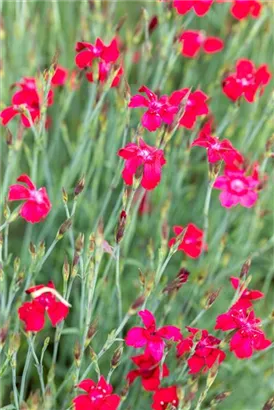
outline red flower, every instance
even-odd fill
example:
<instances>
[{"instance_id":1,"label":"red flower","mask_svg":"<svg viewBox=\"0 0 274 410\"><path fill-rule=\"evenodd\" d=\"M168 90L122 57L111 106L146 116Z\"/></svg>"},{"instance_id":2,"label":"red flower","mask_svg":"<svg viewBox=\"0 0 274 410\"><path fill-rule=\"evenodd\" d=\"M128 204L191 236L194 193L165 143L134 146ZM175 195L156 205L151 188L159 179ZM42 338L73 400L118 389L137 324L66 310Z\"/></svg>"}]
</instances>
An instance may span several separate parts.
<instances>
[{"instance_id":1,"label":"red flower","mask_svg":"<svg viewBox=\"0 0 274 410\"><path fill-rule=\"evenodd\" d=\"M192 146L198 146L206 148L207 152L208 160L209 163L214 163L218 161L222 160L228 165L236 163L242 163L244 159L241 153L234 148L232 144L228 139L220 140L216 137L211 134L211 121L208 121L201 130L198 137L192 144Z\"/></svg>"},{"instance_id":2,"label":"red flower","mask_svg":"<svg viewBox=\"0 0 274 410\"><path fill-rule=\"evenodd\" d=\"M170 103L168 96L164 95L158 98L158 96L145 86L139 87L139 92L143 92L147 94L147 98L143 96L138 94L132 97L129 104L129 108L137 108L141 107L148 108L142 118L142 125L150 131L154 131L160 127L163 122L167 124L171 124L173 122L175 114L179 111L177 105Z\"/></svg>"},{"instance_id":3,"label":"red flower","mask_svg":"<svg viewBox=\"0 0 274 410\"><path fill-rule=\"evenodd\" d=\"M192 335L187 338L182 340L177 346L177 356L181 356L186 353L189 353L194 347L194 351L190 358L187 361L190 369L189 374L197 373L201 371L204 373L208 371L214 364L218 360L219 364L225 359L226 355L219 347L221 340L209 334L208 334L207 330L201 330L201 337L197 343L193 341L194 337L199 330L199 329L187 327L187 328Z\"/></svg>"},{"instance_id":4,"label":"red flower","mask_svg":"<svg viewBox=\"0 0 274 410\"><path fill-rule=\"evenodd\" d=\"M219 329L223 331L228 331L235 330L230 342L230 351L234 352L235 356L239 358L239 359L248 358L252 356L254 350L263 350L271 345L271 341L265 338L265 334L261 329L261 320L255 317L255 314L251 306L247 307L246 303L239 301L230 308L228 312L220 315L217 318L215 329Z\"/></svg>"},{"instance_id":5,"label":"red flower","mask_svg":"<svg viewBox=\"0 0 274 410\"><path fill-rule=\"evenodd\" d=\"M153 396L153 400L152 409L157 410L166 410L168 405L170 404L174 407L177 407L179 403L178 395L177 394L177 390L176 386L172 386L165 388L161 388L156 391Z\"/></svg>"},{"instance_id":6,"label":"red flower","mask_svg":"<svg viewBox=\"0 0 274 410\"><path fill-rule=\"evenodd\" d=\"M260 299L264 297L264 293L263 293L258 290L251 290L247 289L244 283L241 283L240 279L237 277L231 277L230 280L231 284L236 291L238 288L241 294L239 300L238 298L238 303L239 301L242 303L246 303L247 308L248 307L252 306L252 301L255 300Z\"/></svg>"},{"instance_id":7,"label":"red flower","mask_svg":"<svg viewBox=\"0 0 274 410\"><path fill-rule=\"evenodd\" d=\"M241 20L249 16L249 15L253 18L258 18L260 14L262 6L259 0L234 0L231 10L232 15L237 19Z\"/></svg>"},{"instance_id":8,"label":"red flower","mask_svg":"<svg viewBox=\"0 0 274 410\"><path fill-rule=\"evenodd\" d=\"M46 285L39 285L28 289L25 293L29 294L34 298L32 302L25 302L18 310L19 317L25 324L25 331L37 332L43 329L45 322L45 313L47 312L49 318L53 326L55 326L61 321L65 319L68 314L70 305L59 294L56 290L53 283L51 281Z\"/></svg>"},{"instance_id":9,"label":"red flower","mask_svg":"<svg viewBox=\"0 0 274 410\"><path fill-rule=\"evenodd\" d=\"M208 37L201 31L185 30L181 35L179 39L182 43L182 50L181 52L183 56L188 57L196 57L201 50L208 54L212 54L221 51L224 47L224 43L220 38L216 37Z\"/></svg>"},{"instance_id":10,"label":"red flower","mask_svg":"<svg viewBox=\"0 0 274 410\"><path fill-rule=\"evenodd\" d=\"M52 86L63 86L65 83L67 79L68 75L68 70L65 68L61 66L57 66L57 67L51 81Z\"/></svg>"},{"instance_id":11,"label":"red flower","mask_svg":"<svg viewBox=\"0 0 274 410\"><path fill-rule=\"evenodd\" d=\"M187 225L185 234L180 244L179 245L178 250L183 251L184 253L192 258L198 258L203 251L207 249L207 245L204 243L203 238L204 234L202 230L201 230L194 224L191 223ZM183 226L173 226L173 230L177 238L183 231L184 227ZM169 242L169 247L173 246L176 242L176 238L172 238Z\"/></svg>"},{"instance_id":12,"label":"red flower","mask_svg":"<svg viewBox=\"0 0 274 410\"><path fill-rule=\"evenodd\" d=\"M191 10L193 10L194 11L196 15L200 17L205 15L209 10L213 2L213 0L173 0L173 7L177 9L178 14L184 15L185 14Z\"/></svg>"},{"instance_id":13,"label":"red flower","mask_svg":"<svg viewBox=\"0 0 274 410\"><path fill-rule=\"evenodd\" d=\"M213 187L222 190L219 198L222 206L228 208L241 204L244 207L249 208L254 206L258 198L258 194L256 189L260 182L258 174L258 165L255 163L253 171L251 175L247 176L245 170L236 168L236 167L231 168L227 167L225 169L224 175L218 177L214 183Z\"/></svg>"},{"instance_id":14,"label":"red flower","mask_svg":"<svg viewBox=\"0 0 274 410\"><path fill-rule=\"evenodd\" d=\"M7 125L14 116L20 114L22 123L25 127L31 127L30 121L27 116L23 112L23 108L29 111L32 121L35 122L35 120L40 118L40 104L42 100L38 93L36 85L36 80L33 78L24 77L22 81L16 84L17 87L18 85L21 89L14 94L12 98L12 106L10 106L1 111L0 116L3 125ZM48 106L53 105L53 92L51 89L48 94Z\"/></svg>"},{"instance_id":15,"label":"red flower","mask_svg":"<svg viewBox=\"0 0 274 410\"><path fill-rule=\"evenodd\" d=\"M138 313L142 320L145 328L139 327L135 327L129 330L126 337L125 341L128 346L132 346L138 348L146 346L146 353L151 355L155 360L155 361L159 362L163 356L164 353L165 343L163 339L165 339L177 341L181 339L180 329L174 326L170 326L170 325L157 329L154 315L148 310L145 310Z\"/></svg>"},{"instance_id":16,"label":"red flower","mask_svg":"<svg viewBox=\"0 0 274 410\"><path fill-rule=\"evenodd\" d=\"M119 406L120 402L120 398L117 394L112 394L113 389L111 385L106 382L105 377L101 376L98 383L96 383L90 379L86 379L80 382L77 387L85 391L87 394L80 395L73 399L74 407L75 410L117 410Z\"/></svg>"},{"instance_id":17,"label":"red flower","mask_svg":"<svg viewBox=\"0 0 274 410\"><path fill-rule=\"evenodd\" d=\"M118 151L118 155L123 158L126 162L122 174L123 179L127 185L133 185L133 177L139 168L143 166L143 173L142 177L141 182L142 187L148 190L154 189L159 183L161 179L161 168L166 162L163 151L154 147L147 145L140 137L139 144L131 143L127 144L126 146Z\"/></svg>"},{"instance_id":18,"label":"red flower","mask_svg":"<svg viewBox=\"0 0 274 410\"><path fill-rule=\"evenodd\" d=\"M77 66L81 69L87 68L92 66L94 60L99 59L98 74L98 80L101 82L105 82L108 77L110 72L120 55L117 38L114 38L109 45L105 45L101 39L97 38L94 46L92 43L81 42L77 42L76 46L76 50L77 54L75 60ZM115 87L119 85L120 78L123 73L123 69L121 65L112 83L111 87ZM94 82L93 72L91 71L86 72L86 77L89 82Z\"/></svg>"},{"instance_id":19,"label":"red flower","mask_svg":"<svg viewBox=\"0 0 274 410\"><path fill-rule=\"evenodd\" d=\"M20 200L26 201L20 210L20 214L22 218L31 223L38 223L47 216L51 209L51 204L45 186L37 190L35 184L31 181L30 177L25 174L18 176L17 181L25 184L28 186L17 184L9 186L8 201L15 201Z\"/></svg>"},{"instance_id":20,"label":"red flower","mask_svg":"<svg viewBox=\"0 0 274 410\"><path fill-rule=\"evenodd\" d=\"M236 68L236 72L229 75L223 82L223 90L224 94L233 101L237 101L240 97L244 97L250 103L254 102L257 91L260 90L260 94L263 94L264 88L269 82L271 78L271 74L268 69L267 65L262 65L257 69L252 61L246 59L242 59L237 61Z\"/></svg>"},{"instance_id":21,"label":"red flower","mask_svg":"<svg viewBox=\"0 0 274 410\"><path fill-rule=\"evenodd\" d=\"M185 110L183 115L180 120L180 126L184 127L191 130L194 126L198 116L206 115L209 113L209 109L207 105L208 96L200 90L194 91L193 93L189 93L188 87L183 89L179 90L172 93L169 99L169 104L179 106L184 98L189 94L186 104Z\"/></svg>"},{"instance_id":22,"label":"red flower","mask_svg":"<svg viewBox=\"0 0 274 410\"><path fill-rule=\"evenodd\" d=\"M146 351L144 354L130 358L133 362L140 369L130 371L127 376L127 380L131 385L137 377L141 377L142 385L144 389L148 391L152 391L157 390L161 382L160 378L161 372L160 365L159 361L157 361ZM162 377L166 377L170 374L167 367L166 364L163 364Z\"/></svg>"}]
</instances>

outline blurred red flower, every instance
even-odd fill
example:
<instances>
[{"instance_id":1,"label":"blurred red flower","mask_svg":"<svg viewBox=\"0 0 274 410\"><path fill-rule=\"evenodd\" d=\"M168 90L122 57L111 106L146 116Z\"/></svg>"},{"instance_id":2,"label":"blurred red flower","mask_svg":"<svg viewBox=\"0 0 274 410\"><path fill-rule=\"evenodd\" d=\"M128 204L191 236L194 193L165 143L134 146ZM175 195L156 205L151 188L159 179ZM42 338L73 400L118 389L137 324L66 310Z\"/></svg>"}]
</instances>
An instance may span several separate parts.
<instances>
[{"instance_id":1,"label":"blurred red flower","mask_svg":"<svg viewBox=\"0 0 274 410\"><path fill-rule=\"evenodd\" d=\"M160 378L161 372L160 365L159 361L155 360L153 356L146 352L144 354L130 358L133 362L138 368L137 370L133 370L128 373L127 378L129 384L132 384L137 377L141 377L141 380L143 388L148 391L152 391L156 390L159 386L161 381ZM162 377L166 377L170 374L167 367L166 364L163 364L162 373Z\"/></svg>"},{"instance_id":2,"label":"blurred red flower","mask_svg":"<svg viewBox=\"0 0 274 410\"><path fill-rule=\"evenodd\" d=\"M169 386L171 387L161 388L156 391L153 396L153 400L152 409L157 410L166 410L169 404L176 408L178 406L179 402L178 396L177 394L177 390L176 386Z\"/></svg>"},{"instance_id":3,"label":"blurred red flower","mask_svg":"<svg viewBox=\"0 0 274 410\"><path fill-rule=\"evenodd\" d=\"M250 104L254 102L257 91L260 90L260 95L263 93L265 86L269 83L271 78L271 74L268 69L268 65L261 65L257 70L252 60L242 59L237 61L236 67L236 71L224 79L223 84L223 91L225 95L233 101L237 101L241 97L245 98Z\"/></svg>"},{"instance_id":4,"label":"blurred red flower","mask_svg":"<svg viewBox=\"0 0 274 410\"><path fill-rule=\"evenodd\" d=\"M249 16L253 18L257 18L259 17L261 12L262 6L259 0L234 0L231 10L231 14L237 19L241 20Z\"/></svg>"},{"instance_id":5,"label":"blurred red flower","mask_svg":"<svg viewBox=\"0 0 274 410\"><path fill-rule=\"evenodd\" d=\"M229 331L234 330L234 333L230 341L230 349L238 359L248 358L252 356L254 350L263 350L270 346L272 342L266 338L264 333L261 329L261 320L255 317L255 314L251 306L247 306L245 302L239 301L231 307L227 313L222 314L217 317L215 329L225 331Z\"/></svg>"},{"instance_id":6,"label":"blurred red flower","mask_svg":"<svg viewBox=\"0 0 274 410\"><path fill-rule=\"evenodd\" d=\"M16 180L26 185L16 184L9 186L8 201L15 201L21 200L26 201L20 210L20 215L28 222L33 223L37 223L44 219L47 216L51 209L51 204L45 187L37 189L35 185L31 180L29 176L25 174L21 174Z\"/></svg>"},{"instance_id":7,"label":"blurred red flower","mask_svg":"<svg viewBox=\"0 0 274 410\"><path fill-rule=\"evenodd\" d=\"M188 129L192 129L196 123L197 117L209 114L209 109L207 104L208 96L200 90L197 90L191 93L189 88L186 88L179 90L172 93L169 99L169 103L178 107L187 96L187 99L185 109L183 114L180 120L179 125Z\"/></svg>"},{"instance_id":8,"label":"blurred red flower","mask_svg":"<svg viewBox=\"0 0 274 410\"><path fill-rule=\"evenodd\" d=\"M192 258L198 258L203 251L207 249L207 245L203 241L204 232L198 228L195 224L189 223L186 228L186 231L183 238L180 243L178 247L178 251L183 251L184 253ZM169 243L169 247L173 246L176 242L176 238L181 234L185 228L182 226L174 226L173 231L177 237L170 239Z\"/></svg>"},{"instance_id":9,"label":"blurred red flower","mask_svg":"<svg viewBox=\"0 0 274 410\"><path fill-rule=\"evenodd\" d=\"M90 379L86 379L80 382L77 387L85 391L87 394L80 395L73 399L74 407L75 410L107 410L105 409L117 410L119 406L120 402L120 398L117 394L112 394L113 389L111 385L107 383L104 377L100 376L98 383L96 383Z\"/></svg>"},{"instance_id":10,"label":"blurred red flower","mask_svg":"<svg viewBox=\"0 0 274 410\"><path fill-rule=\"evenodd\" d=\"M225 359L226 355L219 347L221 340L209 334L207 330L201 330L201 338L200 338L195 345L195 336L200 330L196 328L186 327L191 334L192 335L184 339L177 345L177 356L180 357L186 353L190 353L194 347L194 351L190 358L187 361L189 368L189 374L197 373L201 371L204 373L208 371L214 364L218 360L219 364Z\"/></svg>"},{"instance_id":11,"label":"blurred red flower","mask_svg":"<svg viewBox=\"0 0 274 410\"><path fill-rule=\"evenodd\" d=\"M122 176L124 180L127 185L133 185L133 177L137 171L141 167L143 167L143 172L141 182L141 186L147 190L151 190L155 188L159 183L161 179L161 168L166 162L163 151L154 147L147 145L140 137L139 144L131 143L127 144L124 148L122 148L118 151L118 155L124 159L125 159L125 166L122 172Z\"/></svg>"},{"instance_id":12,"label":"blurred red flower","mask_svg":"<svg viewBox=\"0 0 274 410\"><path fill-rule=\"evenodd\" d=\"M56 87L57 86L63 86L65 83L68 77L68 73L69 73L68 69L65 68L61 66L57 66L54 74L51 81L52 86Z\"/></svg>"},{"instance_id":13,"label":"blurred red flower","mask_svg":"<svg viewBox=\"0 0 274 410\"><path fill-rule=\"evenodd\" d=\"M246 170L233 167L226 167L223 175L218 177L214 183L213 188L219 189L222 191L219 198L222 206L228 208L235 206L238 204L242 205L244 207L249 208L254 206L258 198L257 188L260 183L258 172L258 164L256 163L253 167L253 171L251 175L246 175Z\"/></svg>"},{"instance_id":14,"label":"blurred red flower","mask_svg":"<svg viewBox=\"0 0 274 410\"><path fill-rule=\"evenodd\" d=\"M45 322L45 313L47 313L52 325L55 326L61 321L65 319L68 314L70 305L56 292L53 282L50 282L46 285L40 285L29 288L26 293L31 295L34 298L32 302L25 302L18 310L19 317L25 324L25 331L38 332L43 329Z\"/></svg>"},{"instance_id":15,"label":"blurred red flower","mask_svg":"<svg viewBox=\"0 0 274 410\"><path fill-rule=\"evenodd\" d=\"M199 136L193 141L192 146L198 146L206 148L209 163L214 163L223 160L227 165L236 163L240 164L245 160L241 153L234 148L232 144L228 139L220 140L216 137L212 135L212 130L211 121L207 121L199 133Z\"/></svg>"},{"instance_id":16,"label":"blurred red flower","mask_svg":"<svg viewBox=\"0 0 274 410\"><path fill-rule=\"evenodd\" d=\"M170 124L173 122L175 114L178 112L178 107L170 102L168 96L164 95L159 97L146 86L139 87L139 92L144 92L147 96L147 98L143 96L138 94L132 97L129 104L129 108L141 108L139 107L147 108L147 110L144 114L141 121L143 126L150 131L154 131L160 127L163 123Z\"/></svg>"},{"instance_id":17,"label":"blurred red flower","mask_svg":"<svg viewBox=\"0 0 274 410\"><path fill-rule=\"evenodd\" d=\"M164 339L172 340L177 341L181 339L181 333L179 328L170 325L164 326L158 329L156 327L156 323L154 315L148 310L143 310L138 313L142 320L145 328L139 327L135 327L129 330L125 339L126 344L135 348L146 347L146 353L150 355L158 362L162 359L164 352L165 344Z\"/></svg>"},{"instance_id":18,"label":"blurred red flower","mask_svg":"<svg viewBox=\"0 0 274 410\"><path fill-rule=\"evenodd\" d=\"M188 57L196 57L202 50L208 54L212 54L221 51L224 47L224 43L219 37L206 36L203 31L191 30L186 30L180 35L179 40L182 44L182 50L181 52L183 56Z\"/></svg>"},{"instance_id":19,"label":"blurred red flower","mask_svg":"<svg viewBox=\"0 0 274 410\"><path fill-rule=\"evenodd\" d=\"M194 11L196 15L200 17L205 15L209 10L213 2L213 0L173 0L173 7L176 8L177 12L182 15L183 15L192 10Z\"/></svg>"}]
</instances>

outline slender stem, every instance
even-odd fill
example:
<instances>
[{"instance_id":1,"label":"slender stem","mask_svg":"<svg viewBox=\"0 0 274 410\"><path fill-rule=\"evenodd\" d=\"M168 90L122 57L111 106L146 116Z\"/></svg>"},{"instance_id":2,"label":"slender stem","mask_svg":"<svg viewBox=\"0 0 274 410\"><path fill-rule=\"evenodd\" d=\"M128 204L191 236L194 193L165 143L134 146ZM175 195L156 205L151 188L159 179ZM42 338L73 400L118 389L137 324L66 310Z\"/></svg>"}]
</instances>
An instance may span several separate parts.
<instances>
[{"instance_id":1,"label":"slender stem","mask_svg":"<svg viewBox=\"0 0 274 410\"><path fill-rule=\"evenodd\" d=\"M14 399L16 410L18 410L20 409L19 405L18 390L16 384L16 371L17 353L14 353L12 360L12 381L13 387Z\"/></svg>"},{"instance_id":2,"label":"slender stem","mask_svg":"<svg viewBox=\"0 0 274 410\"><path fill-rule=\"evenodd\" d=\"M7 224L5 228L4 235L4 260L7 261L8 257L8 240L9 228L9 224Z\"/></svg>"},{"instance_id":3,"label":"slender stem","mask_svg":"<svg viewBox=\"0 0 274 410\"><path fill-rule=\"evenodd\" d=\"M43 374L43 367L42 363L40 363L34 349L34 344L35 336L33 339L32 336L28 336L27 338L31 351L33 357L35 362L39 378L42 392L43 398L45 394L45 388Z\"/></svg>"},{"instance_id":4,"label":"slender stem","mask_svg":"<svg viewBox=\"0 0 274 410\"><path fill-rule=\"evenodd\" d=\"M26 386L26 379L32 356L31 349L30 345L29 345L27 354L23 371L22 376L20 390L20 395L19 397L20 405L24 399L25 390Z\"/></svg>"},{"instance_id":5,"label":"slender stem","mask_svg":"<svg viewBox=\"0 0 274 410\"><path fill-rule=\"evenodd\" d=\"M120 283L120 246L121 245L117 244L116 257L116 281L115 279L116 285L117 294L118 304L118 308L119 320L119 324L122 320L122 295Z\"/></svg>"}]
</instances>

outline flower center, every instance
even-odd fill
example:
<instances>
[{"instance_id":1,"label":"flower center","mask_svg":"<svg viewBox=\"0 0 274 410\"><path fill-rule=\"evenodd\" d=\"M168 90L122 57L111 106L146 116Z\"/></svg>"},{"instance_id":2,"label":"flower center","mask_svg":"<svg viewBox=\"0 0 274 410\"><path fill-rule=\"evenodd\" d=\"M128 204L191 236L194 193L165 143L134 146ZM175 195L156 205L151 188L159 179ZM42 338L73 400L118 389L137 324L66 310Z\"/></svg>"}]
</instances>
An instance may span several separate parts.
<instances>
[{"instance_id":1,"label":"flower center","mask_svg":"<svg viewBox=\"0 0 274 410\"><path fill-rule=\"evenodd\" d=\"M32 190L31 192L30 190L30 199L34 201L38 204L42 204L44 202L43 195L42 193L36 190Z\"/></svg>"},{"instance_id":2,"label":"flower center","mask_svg":"<svg viewBox=\"0 0 274 410\"><path fill-rule=\"evenodd\" d=\"M245 191L246 187L244 182L240 179L235 179L231 181L230 186L232 191L239 194Z\"/></svg>"}]
</instances>

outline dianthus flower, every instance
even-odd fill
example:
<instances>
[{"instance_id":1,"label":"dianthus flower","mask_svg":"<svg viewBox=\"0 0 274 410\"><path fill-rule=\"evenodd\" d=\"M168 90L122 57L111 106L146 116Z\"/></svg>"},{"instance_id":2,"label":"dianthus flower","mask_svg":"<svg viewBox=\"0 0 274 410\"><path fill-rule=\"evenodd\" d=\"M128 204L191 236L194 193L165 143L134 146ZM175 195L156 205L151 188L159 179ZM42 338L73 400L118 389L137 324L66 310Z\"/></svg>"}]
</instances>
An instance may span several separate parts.
<instances>
[{"instance_id":1,"label":"dianthus flower","mask_svg":"<svg viewBox=\"0 0 274 410\"><path fill-rule=\"evenodd\" d=\"M252 60L242 59L237 61L236 68L236 72L229 75L224 79L223 84L223 90L224 94L234 102L243 97L250 103L254 102L257 91L260 90L260 94L262 94L266 85L268 84L271 78L271 74L268 69L267 65L261 65L257 70Z\"/></svg>"},{"instance_id":2,"label":"dianthus flower","mask_svg":"<svg viewBox=\"0 0 274 410\"><path fill-rule=\"evenodd\" d=\"M131 385L137 377L141 378L142 385L145 390L150 391L155 391L159 386L161 381L160 379L161 373L160 362L156 360L147 351L143 354L138 356L131 357L131 359L138 369L130 371L127 376L127 380ZM162 373L162 377L166 377L170 374L167 367L166 364L163 364Z\"/></svg>"},{"instance_id":3,"label":"dianthus flower","mask_svg":"<svg viewBox=\"0 0 274 410\"><path fill-rule=\"evenodd\" d=\"M186 105L184 111L184 113L179 121L179 125L188 129L192 129L194 126L198 117L209 114L209 109L207 104L208 96L200 90L197 90L191 93L189 88L185 88L180 90L179 90L172 93L169 99L169 103L172 105L179 106L183 99L187 97Z\"/></svg>"},{"instance_id":4,"label":"dianthus flower","mask_svg":"<svg viewBox=\"0 0 274 410\"><path fill-rule=\"evenodd\" d=\"M17 181L22 183L26 185L17 184L9 186L8 201L25 201L24 205L21 208L19 214L28 222L33 223L37 223L44 219L47 216L51 209L51 204L45 187L39 188L38 191L35 185L31 180L30 177L25 174L18 176Z\"/></svg>"},{"instance_id":5,"label":"dianthus flower","mask_svg":"<svg viewBox=\"0 0 274 410\"><path fill-rule=\"evenodd\" d=\"M80 395L73 399L74 407L75 410L117 410L119 406L120 402L120 398L117 394L112 394L113 390L112 386L106 382L105 378L102 375L97 383L90 379L86 379L80 382L77 386L78 387L86 392L87 394Z\"/></svg>"},{"instance_id":6,"label":"dianthus flower","mask_svg":"<svg viewBox=\"0 0 274 410\"><path fill-rule=\"evenodd\" d=\"M94 45L90 43L84 42L77 42L76 47L76 53L75 62L77 66L81 69L89 69L86 73L86 77L89 82L94 82L94 75L92 70L92 66L94 61L98 61L98 79L100 82L104 82L108 79L110 72L114 66L120 55L117 38L113 38L109 45L104 44L100 38L97 38ZM115 87L119 85L121 75L123 74L123 70L122 66L120 66L112 82L111 87Z\"/></svg>"},{"instance_id":7,"label":"dianthus flower","mask_svg":"<svg viewBox=\"0 0 274 410\"><path fill-rule=\"evenodd\" d=\"M231 142L227 139L220 140L216 137L212 135L211 121L208 121L201 130L198 137L193 141L192 146L198 146L206 148L207 152L208 162L213 163L223 160L227 165L236 163L241 164L244 160L242 154L234 148Z\"/></svg>"},{"instance_id":8,"label":"dianthus flower","mask_svg":"<svg viewBox=\"0 0 274 410\"><path fill-rule=\"evenodd\" d=\"M43 329L45 322L45 314L46 312L53 326L56 326L60 322L65 319L69 311L69 303L65 300L62 297L55 289L53 282L50 282L46 285L38 285L30 288L25 292L33 297L32 302L25 302L18 310L19 317L25 324L25 331L38 332Z\"/></svg>"},{"instance_id":9,"label":"dianthus flower","mask_svg":"<svg viewBox=\"0 0 274 410\"><path fill-rule=\"evenodd\" d=\"M125 339L126 345L136 348L146 347L146 353L152 356L155 360L159 362L162 358L164 353L165 343L165 339L177 341L181 339L181 334L180 329L174 326L168 325L157 329L154 315L148 310L145 310L138 313L142 320L145 328L139 327L135 327L129 330Z\"/></svg>"},{"instance_id":10,"label":"dianthus flower","mask_svg":"<svg viewBox=\"0 0 274 410\"><path fill-rule=\"evenodd\" d=\"M57 66L51 81L52 86L56 87L59 86L63 86L65 83L68 77L68 70L65 68L59 65L60 66Z\"/></svg>"},{"instance_id":11,"label":"dianthus flower","mask_svg":"<svg viewBox=\"0 0 274 410\"><path fill-rule=\"evenodd\" d=\"M125 166L122 172L122 176L124 180L127 185L133 185L133 177L140 168L142 168L142 173L141 186L147 190L151 190L155 188L159 183L161 179L161 170L163 166L166 162L163 151L154 147L147 145L140 137L139 144L131 143L127 144L124 148L122 148L118 151L118 155L124 159L125 159Z\"/></svg>"},{"instance_id":12,"label":"dianthus flower","mask_svg":"<svg viewBox=\"0 0 274 410\"><path fill-rule=\"evenodd\" d=\"M40 106L42 101L42 97L38 93L36 82L35 78L24 77L21 81L15 84L17 86L21 89L15 93L12 98L12 105L8 107L1 111L0 116L2 123L4 126L8 124L12 118L19 114L20 114L22 124L26 127L31 127L31 124L28 118L28 115L26 111L28 111L33 123L40 118ZM47 103L48 107L53 104L53 92L51 89L48 94Z\"/></svg>"},{"instance_id":13,"label":"dianthus flower","mask_svg":"<svg viewBox=\"0 0 274 410\"><path fill-rule=\"evenodd\" d=\"M235 206L238 204L242 205L244 207L249 208L254 206L258 198L257 188L260 182L258 172L258 165L254 164L252 175L247 175L245 170L234 167L226 167L223 175L218 177L214 183L213 188L219 189L222 191L219 197L222 206L228 208Z\"/></svg>"},{"instance_id":14,"label":"dianthus flower","mask_svg":"<svg viewBox=\"0 0 274 410\"><path fill-rule=\"evenodd\" d=\"M152 409L155 410L166 410L169 404L176 408L178 408L177 407L179 403L179 399L177 393L177 387L175 386L169 386L171 387L161 388L156 391L153 396L153 400Z\"/></svg>"},{"instance_id":15,"label":"dianthus flower","mask_svg":"<svg viewBox=\"0 0 274 410\"><path fill-rule=\"evenodd\" d=\"M203 31L191 30L186 30L180 35L179 40L182 44L182 49L181 54L186 57L191 57L195 58L202 50L207 54L212 54L221 51L224 47L224 43L220 38L212 36L206 36Z\"/></svg>"},{"instance_id":16,"label":"dianthus flower","mask_svg":"<svg viewBox=\"0 0 274 410\"><path fill-rule=\"evenodd\" d=\"M209 10L213 2L213 0L173 0L173 7L177 9L178 14L184 15L185 14L192 10L194 11L196 15L200 17L205 15Z\"/></svg>"},{"instance_id":17,"label":"dianthus flower","mask_svg":"<svg viewBox=\"0 0 274 410\"><path fill-rule=\"evenodd\" d=\"M188 330L192 335L182 340L177 346L177 356L179 357L186 353L190 353L194 349L190 357L187 361L189 368L189 374L197 373L201 371L204 373L206 372L218 361L219 364L225 359L226 355L219 347L221 340L209 334L208 334L207 330L202 330L200 339L195 344L195 336L200 330L195 328L187 327Z\"/></svg>"},{"instance_id":18,"label":"dianthus flower","mask_svg":"<svg viewBox=\"0 0 274 410\"><path fill-rule=\"evenodd\" d=\"M230 331L234 330L234 333L230 341L230 350L234 353L237 358L242 359L251 357L255 349L256 350L263 350L271 345L271 341L266 338L264 333L261 329L261 320L255 316L255 314L251 306L247 306L245 302L239 301L232 306L227 313L222 314L217 317L215 329L225 331Z\"/></svg>"},{"instance_id":19,"label":"dianthus flower","mask_svg":"<svg viewBox=\"0 0 274 410\"><path fill-rule=\"evenodd\" d=\"M139 87L139 92L144 92L147 97L138 94L132 97L129 103L129 108L147 108L147 111L143 114L141 122L144 128L148 129L150 131L154 131L160 127L162 123L169 124L173 122L175 115L178 111L178 104L172 104L169 99L167 95L159 97L146 86Z\"/></svg>"},{"instance_id":20,"label":"dianthus flower","mask_svg":"<svg viewBox=\"0 0 274 410\"><path fill-rule=\"evenodd\" d=\"M252 305L252 301L255 300L260 299L264 297L264 293L263 293L258 290L252 290L248 289L244 283L242 283L238 277L231 277L230 280L231 284L234 289L239 291L240 295L238 302L240 301L243 305L245 303L247 307L253 306Z\"/></svg>"},{"instance_id":21,"label":"dianthus flower","mask_svg":"<svg viewBox=\"0 0 274 410\"><path fill-rule=\"evenodd\" d=\"M198 258L203 251L207 249L207 245L205 244L203 239L204 235L203 231L198 228L195 224L190 223L186 226L186 230L184 235L178 247L178 251L183 251L184 253L192 258ZM176 242L176 238L183 233L184 227L182 226L173 226L173 232L175 233L176 237L170 239L169 243L169 247L173 246Z\"/></svg>"},{"instance_id":22,"label":"dianthus flower","mask_svg":"<svg viewBox=\"0 0 274 410\"><path fill-rule=\"evenodd\" d=\"M245 18L250 16L253 18L258 18L260 15L262 7L262 5L259 0L234 0L231 9L231 13L236 19L241 20Z\"/></svg>"}]
</instances>

